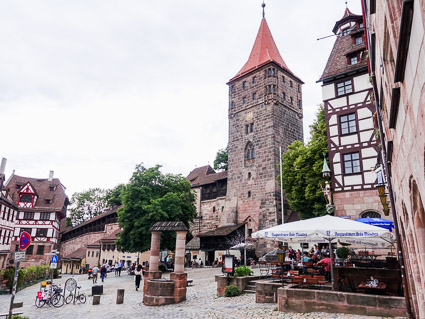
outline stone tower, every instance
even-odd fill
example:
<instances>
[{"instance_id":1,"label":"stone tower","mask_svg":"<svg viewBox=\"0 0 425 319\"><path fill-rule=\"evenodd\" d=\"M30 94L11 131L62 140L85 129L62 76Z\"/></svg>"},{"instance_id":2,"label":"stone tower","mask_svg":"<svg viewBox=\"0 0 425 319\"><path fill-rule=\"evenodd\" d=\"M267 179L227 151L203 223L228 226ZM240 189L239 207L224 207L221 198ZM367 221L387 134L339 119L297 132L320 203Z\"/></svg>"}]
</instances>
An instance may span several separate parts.
<instances>
[{"instance_id":1,"label":"stone tower","mask_svg":"<svg viewBox=\"0 0 425 319\"><path fill-rule=\"evenodd\" d=\"M225 210L220 219L221 226L233 224L247 223L247 236L260 229L281 223L280 188L277 178L279 174L279 147L286 152L288 145L297 140L303 140L303 119L301 80L291 72L282 58L274 41L265 18L263 17L253 48L247 61L240 71L228 82L229 88L229 103L228 180ZM286 209L285 216L285 221L289 218L292 212Z\"/></svg>"}]
</instances>

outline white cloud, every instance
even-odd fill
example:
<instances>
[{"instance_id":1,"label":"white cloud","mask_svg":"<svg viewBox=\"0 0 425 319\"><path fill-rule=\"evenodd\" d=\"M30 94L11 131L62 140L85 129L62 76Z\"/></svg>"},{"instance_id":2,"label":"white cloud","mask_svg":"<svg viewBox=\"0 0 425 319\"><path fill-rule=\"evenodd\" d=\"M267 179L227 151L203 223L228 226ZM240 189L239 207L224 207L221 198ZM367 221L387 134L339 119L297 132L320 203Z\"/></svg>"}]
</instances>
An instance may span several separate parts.
<instances>
[{"instance_id":1,"label":"white cloud","mask_svg":"<svg viewBox=\"0 0 425 319\"><path fill-rule=\"evenodd\" d=\"M162 163L166 172L188 174L193 167L213 162L217 150L226 146L228 125L227 119L228 91L226 82L235 75L247 60L261 21L260 1L233 0L199 1L99 1L4 1L0 3L0 120L1 133L0 156L8 158L7 175L15 168L18 175L46 178L52 169L68 189L68 194L92 187L112 187L129 179L137 163L143 162L148 166ZM290 69L304 81L303 94L305 138L321 97L321 86L317 83L334 42L333 38L317 41L318 37L330 35L335 21L341 18L345 9L343 1L329 0L287 1L267 1L266 18L280 52ZM360 4L354 2L350 7L353 12L360 13Z\"/></svg>"}]
</instances>

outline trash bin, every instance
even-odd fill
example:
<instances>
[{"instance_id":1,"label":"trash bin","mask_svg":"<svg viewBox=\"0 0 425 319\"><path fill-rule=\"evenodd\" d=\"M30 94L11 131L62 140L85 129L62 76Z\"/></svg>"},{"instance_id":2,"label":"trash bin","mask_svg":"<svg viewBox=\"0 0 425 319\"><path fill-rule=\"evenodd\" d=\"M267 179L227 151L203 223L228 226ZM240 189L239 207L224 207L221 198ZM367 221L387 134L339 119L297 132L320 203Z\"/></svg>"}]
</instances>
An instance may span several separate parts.
<instances>
[{"instance_id":1,"label":"trash bin","mask_svg":"<svg viewBox=\"0 0 425 319\"><path fill-rule=\"evenodd\" d=\"M97 295L102 295L103 293L103 285L95 285L93 286L92 287L92 296Z\"/></svg>"}]
</instances>

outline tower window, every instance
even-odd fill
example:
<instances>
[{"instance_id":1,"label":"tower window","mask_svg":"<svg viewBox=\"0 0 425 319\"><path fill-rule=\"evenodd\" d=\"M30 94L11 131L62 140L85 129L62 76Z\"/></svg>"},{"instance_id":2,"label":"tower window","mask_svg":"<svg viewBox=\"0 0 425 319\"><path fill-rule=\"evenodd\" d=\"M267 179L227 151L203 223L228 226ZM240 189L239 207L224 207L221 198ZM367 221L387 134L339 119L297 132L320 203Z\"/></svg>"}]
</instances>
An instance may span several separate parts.
<instances>
[{"instance_id":1,"label":"tower window","mask_svg":"<svg viewBox=\"0 0 425 319\"><path fill-rule=\"evenodd\" d=\"M213 208L213 212L217 211L216 210L215 205Z\"/></svg>"},{"instance_id":2,"label":"tower window","mask_svg":"<svg viewBox=\"0 0 425 319\"><path fill-rule=\"evenodd\" d=\"M299 83L298 88L298 92L301 93L301 85Z\"/></svg>"},{"instance_id":3,"label":"tower window","mask_svg":"<svg viewBox=\"0 0 425 319\"><path fill-rule=\"evenodd\" d=\"M254 131L254 123L251 123L250 126L250 132L253 133Z\"/></svg>"},{"instance_id":4,"label":"tower window","mask_svg":"<svg viewBox=\"0 0 425 319\"><path fill-rule=\"evenodd\" d=\"M357 151L356 153L352 153L346 154L343 155L344 163L344 168L345 174L349 174L358 173L360 172L360 163L359 154Z\"/></svg>"},{"instance_id":5,"label":"tower window","mask_svg":"<svg viewBox=\"0 0 425 319\"><path fill-rule=\"evenodd\" d=\"M284 92L282 92L282 99L285 100L286 100L286 93Z\"/></svg>"},{"instance_id":6,"label":"tower window","mask_svg":"<svg viewBox=\"0 0 425 319\"><path fill-rule=\"evenodd\" d=\"M256 76L254 76L252 80L252 82L254 85L257 81Z\"/></svg>"},{"instance_id":7,"label":"tower window","mask_svg":"<svg viewBox=\"0 0 425 319\"><path fill-rule=\"evenodd\" d=\"M354 43L355 45L362 44L363 42L362 36L357 36L356 38L355 36Z\"/></svg>"},{"instance_id":8,"label":"tower window","mask_svg":"<svg viewBox=\"0 0 425 319\"><path fill-rule=\"evenodd\" d=\"M252 98L254 100L256 100L257 96L257 94L255 93L253 93Z\"/></svg>"},{"instance_id":9,"label":"tower window","mask_svg":"<svg viewBox=\"0 0 425 319\"><path fill-rule=\"evenodd\" d=\"M300 100L298 100L298 106L301 110L302 106L302 101Z\"/></svg>"},{"instance_id":10,"label":"tower window","mask_svg":"<svg viewBox=\"0 0 425 319\"><path fill-rule=\"evenodd\" d=\"M235 106L235 104L233 100L231 103L231 108L234 108Z\"/></svg>"},{"instance_id":11,"label":"tower window","mask_svg":"<svg viewBox=\"0 0 425 319\"><path fill-rule=\"evenodd\" d=\"M250 142L249 142L246 147L245 150L245 160L246 165L248 165L253 164L255 160L255 156L254 145Z\"/></svg>"},{"instance_id":12,"label":"tower window","mask_svg":"<svg viewBox=\"0 0 425 319\"><path fill-rule=\"evenodd\" d=\"M248 171L248 179L251 179L251 175L252 176L250 171L249 173Z\"/></svg>"},{"instance_id":13,"label":"tower window","mask_svg":"<svg viewBox=\"0 0 425 319\"><path fill-rule=\"evenodd\" d=\"M340 117L340 124L341 134L348 134L353 133L357 131L356 122L356 118L355 113L350 114L344 115Z\"/></svg>"},{"instance_id":14,"label":"tower window","mask_svg":"<svg viewBox=\"0 0 425 319\"><path fill-rule=\"evenodd\" d=\"M291 95L290 100L290 104L293 104L293 97Z\"/></svg>"},{"instance_id":15,"label":"tower window","mask_svg":"<svg viewBox=\"0 0 425 319\"><path fill-rule=\"evenodd\" d=\"M292 88L293 87L293 83L291 79L290 81L290 87Z\"/></svg>"},{"instance_id":16,"label":"tower window","mask_svg":"<svg viewBox=\"0 0 425 319\"><path fill-rule=\"evenodd\" d=\"M282 82L285 83L285 76L282 75Z\"/></svg>"},{"instance_id":17,"label":"tower window","mask_svg":"<svg viewBox=\"0 0 425 319\"><path fill-rule=\"evenodd\" d=\"M243 103L244 105L247 101L247 98L245 97L243 97Z\"/></svg>"},{"instance_id":18,"label":"tower window","mask_svg":"<svg viewBox=\"0 0 425 319\"><path fill-rule=\"evenodd\" d=\"M251 197L251 191L248 191L248 195L247 193L248 197Z\"/></svg>"},{"instance_id":19,"label":"tower window","mask_svg":"<svg viewBox=\"0 0 425 319\"><path fill-rule=\"evenodd\" d=\"M242 86L243 89L247 89L246 88L247 84L246 86L246 81L243 81Z\"/></svg>"},{"instance_id":20,"label":"tower window","mask_svg":"<svg viewBox=\"0 0 425 319\"><path fill-rule=\"evenodd\" d=\"M350 80L346 81L340 82L336 84L337 92L337 94L338 96L346 94L353 92L352 82L353 81Z\"/></svg>"},{"instance_id":21,"label":"tower window","mask_svg":"<svg viewBox=\"0 0 425 319\"><path fill-rule=\"evenodd\" d=\"M246 124L245 127L245 134L248 134L249 132L249 124Z\"/></svg>"}]
</instances>

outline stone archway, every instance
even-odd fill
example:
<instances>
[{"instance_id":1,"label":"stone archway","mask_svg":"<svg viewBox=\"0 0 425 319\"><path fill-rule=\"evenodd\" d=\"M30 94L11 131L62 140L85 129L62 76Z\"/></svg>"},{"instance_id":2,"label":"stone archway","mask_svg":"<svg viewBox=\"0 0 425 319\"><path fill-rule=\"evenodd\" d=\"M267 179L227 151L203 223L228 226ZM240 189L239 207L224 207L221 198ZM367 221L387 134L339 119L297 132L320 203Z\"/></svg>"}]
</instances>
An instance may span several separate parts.
<instances>
[{"instance_id":1,"label":"stone archway","mask_svg":"<svg viewBox=\"0 0 425 319\"><path fill-rule=\"evenodd\" d=\"M187 274L184 271L185 247L187 228L182 222L156 222L151 228L151 246L149 264L149 271L145 272L144 285L143 304L150 306L156 306L168 304L179 303L186 300ZM160 245L161 233L165 231L175 231L177 235L176 242L174 268L174 272L170 274L170 280L161 279L162 273L159 269L159 263Z\"/></svg>"}]
</instances>

